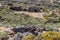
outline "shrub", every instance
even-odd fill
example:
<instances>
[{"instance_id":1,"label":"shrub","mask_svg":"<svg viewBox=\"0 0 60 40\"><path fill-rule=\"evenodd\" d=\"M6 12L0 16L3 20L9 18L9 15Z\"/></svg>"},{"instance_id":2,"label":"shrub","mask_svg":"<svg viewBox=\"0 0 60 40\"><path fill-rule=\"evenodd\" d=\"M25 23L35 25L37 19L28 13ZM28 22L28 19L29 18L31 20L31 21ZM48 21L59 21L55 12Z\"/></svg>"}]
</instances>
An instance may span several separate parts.
<instances>
[{"instance_id":1,"label":"shrub","mask_svg":"<svg viewBox=\"0 0 60 40\"><path fill-rule=\"evenodd\" d=\"M5 32L0 32L0 40L1 40L2 37L8 38L7 33Z\"/></svg>"},{"instance_id":2,"label":"shrub","mask_svg":"<svg viewBox=\"0 0 60 40\"><path fill-rule=\"evenodd\" d=\"M42 39L41 35L42 35L39 31L38 34L33 40L41 40Z\"/></svg>"},{"instance_id":3,"label":"shrub","mask_svg":"<svg viewBox=\"0 0 60 40\"><path fill-rule=\"evenodd\" d=\"M33 34L29 34L31 35L24 36L22 40L33 40L34 39L34 35Z\"/></svg>"},{"instance_id":4,"label":"shrub","mask_svg":"<svg viewBox=\"0 0 60 40\"><path fill-rule=\"evenodd\" d=\"M42 35L43 39L44 40L60 40L60 33L56 32L48 31L50 32L46 32L46 33Z\"/></svg>"}]
</instances>

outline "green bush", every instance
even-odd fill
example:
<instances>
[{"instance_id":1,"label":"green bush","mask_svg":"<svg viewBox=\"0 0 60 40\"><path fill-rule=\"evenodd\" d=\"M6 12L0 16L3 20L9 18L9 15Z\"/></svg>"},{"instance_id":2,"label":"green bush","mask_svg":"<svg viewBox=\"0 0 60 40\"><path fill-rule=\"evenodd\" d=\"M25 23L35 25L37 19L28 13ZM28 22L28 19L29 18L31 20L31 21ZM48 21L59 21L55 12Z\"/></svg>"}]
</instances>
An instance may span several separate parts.
<instances>
[{"instance_id":1,"label":"green bush","mask_svg":"<svg viewBox=\"0 0 60 40\"><path fill-rule=\"evenodd\" d=\"M48 31L50 32L47 32L42 35L43 39L44 40L60 40L60 33L56 32Z\"/></svg>"},{"instance_id":2,"label":"green bush","mask_svg":"<svg viewBox=\"0 0 60 40\"><path fill-rule=\"evenodd\" d=\"M0 32L0 40L1 40L2 37L7 37L7 33L5 32Z\"/></svg>"},{"instance_id":3,"label":"green bush","mask_svg":"<svg viewBox=\"0 0 60 40\"><path fill-rule=\"evenodd\" d=\"M33 40L34 39L34 35L33 34L29 34L31 35L24 36L22 40Z\"/></svg>"},{"instance_id":4,"label":"green bush","mask_svg":"<svg viewBox=\"0 0 60 40\"><path fill-rule=\"evenodd\" d=\"M32 35L32 34L25 36L24 36L22 40L60 40L60 33L51 31L49 31L47 32L43 34L42 34L39 32L37 36Z\"/></svg>"},{"instance_id":5,"label":"green bush","mask_svg":"<svg viewBox=\"0 0 60 40\"><path fill-rule=\"evenodd\" d=\"M34 36L36 37L32 40L41 40L42 36L41 38L42 35L39 31L37 36Z\"/></svg>"}]
</instances>

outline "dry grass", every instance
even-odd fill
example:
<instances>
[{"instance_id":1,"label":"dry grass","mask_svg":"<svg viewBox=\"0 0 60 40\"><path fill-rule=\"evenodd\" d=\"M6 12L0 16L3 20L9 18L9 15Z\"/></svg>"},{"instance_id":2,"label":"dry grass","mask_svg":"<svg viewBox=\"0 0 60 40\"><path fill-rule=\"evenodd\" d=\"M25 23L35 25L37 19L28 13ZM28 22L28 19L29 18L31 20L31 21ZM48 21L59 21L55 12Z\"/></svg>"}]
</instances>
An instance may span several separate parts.
<instances>
[{"instance_id":1,"label":"dry grass","mask_svg":"<svg viewBox=\"0 0 60 40\"><path fill-rule=\"evenodd\" d=\"M15 13L24 13L37 18L43 18L43 14L45 13L41 13L33 12L28 12L20 11L22 12L17 11L19 12L15 11Z\"/></svg>"},{"instance_id":2,"label":"dry grass","mask_svg":"<svg viewBox=\"0 0 60 40\"><path fill-rule=\"evenodd\" d=\"M4 32L6 28L7 27L0 27L0 32Z\"/></svg>"}]
</instances>

